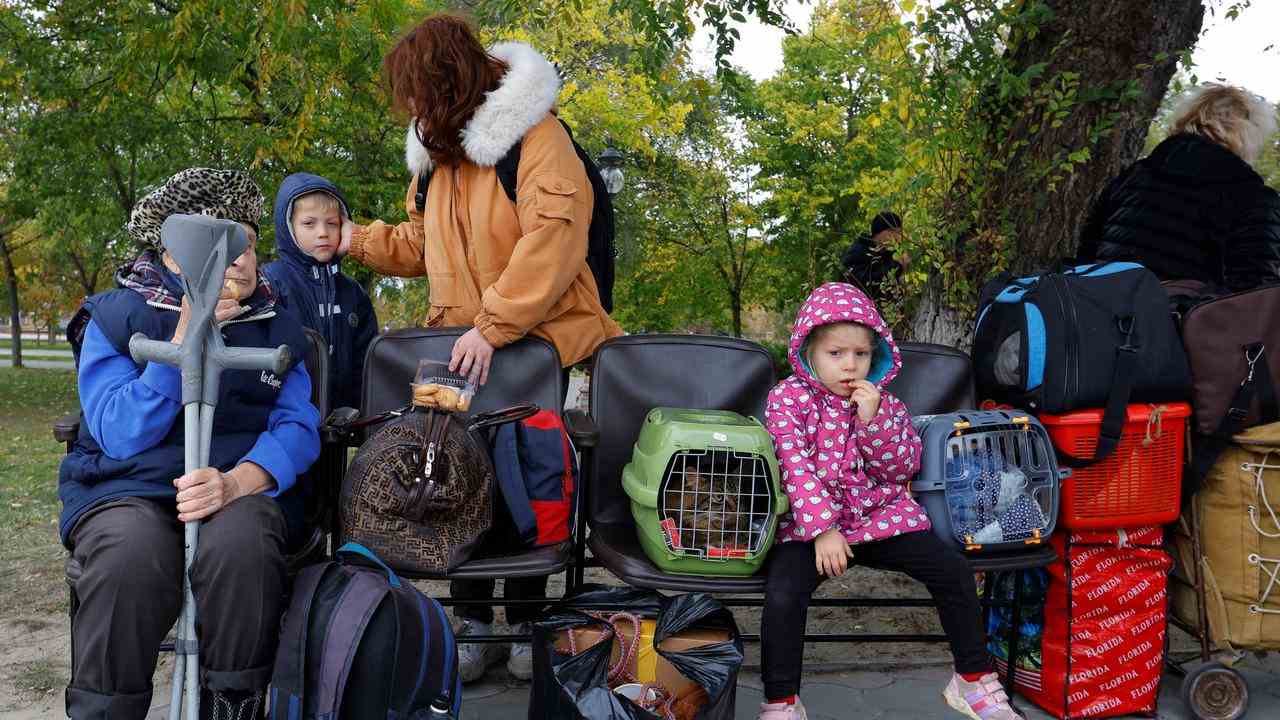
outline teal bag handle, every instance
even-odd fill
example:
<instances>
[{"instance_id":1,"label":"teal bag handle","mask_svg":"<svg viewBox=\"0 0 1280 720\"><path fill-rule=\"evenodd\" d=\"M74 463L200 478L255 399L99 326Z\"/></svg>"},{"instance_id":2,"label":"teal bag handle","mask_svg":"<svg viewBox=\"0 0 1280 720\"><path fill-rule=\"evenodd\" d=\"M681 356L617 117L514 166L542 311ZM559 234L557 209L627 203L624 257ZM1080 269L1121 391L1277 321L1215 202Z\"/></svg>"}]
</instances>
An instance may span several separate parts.
<instances>
[{"instance_id":1,"label":"teal bag handle","mask_svg":"<svg viewBox=\"0 0 1280 720\"><path fill-rule=\"evenodd\" d=\"M390 586L398 588L401 586L401 580L391 568L375 554L367 548L360 544L355 542L347 542L337 550L337 554L346 553L362 556L371 561L386 572Z\"/></svg>"}]
</instances>

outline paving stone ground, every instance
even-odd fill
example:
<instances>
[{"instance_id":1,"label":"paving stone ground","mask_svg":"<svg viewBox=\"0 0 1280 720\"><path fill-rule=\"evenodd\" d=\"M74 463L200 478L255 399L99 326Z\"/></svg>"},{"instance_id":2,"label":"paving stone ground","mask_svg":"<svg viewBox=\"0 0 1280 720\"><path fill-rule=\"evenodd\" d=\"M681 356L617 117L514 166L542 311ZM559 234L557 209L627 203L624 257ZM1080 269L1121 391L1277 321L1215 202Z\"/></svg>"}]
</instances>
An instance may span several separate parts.
<instances>
[{"instance_id":1,"label":"paving stone ground","mask_svg":"<svg viewBox=\"0 0 1280 720\"><path fill-rule=\"evenodd\" d=\"M818 673L807 676L801 695L811 720L844 720L852 717L861 720L957 720L963 716L950 710L940 697L951 670L942 666L884 672L848 672ZM530 685L512 680L500 666L481 683L465 688L463 719L500 718L511 720L526 717ZM1265 664L1249 659L1242 669L1249 686L1251 700L1247 718L1280 718L1280 663L1273 659ZM737 695L737 720L753 720L762 699L762 689L758 672L746 671L740 677ZM1168 672L1162 688L1157 717L1166 720L1192 719L1177 697L1182 679ZM1014 701L1029 720L1043 720L1051 717L1021 697Z\"/></svg>"}]
</instances>

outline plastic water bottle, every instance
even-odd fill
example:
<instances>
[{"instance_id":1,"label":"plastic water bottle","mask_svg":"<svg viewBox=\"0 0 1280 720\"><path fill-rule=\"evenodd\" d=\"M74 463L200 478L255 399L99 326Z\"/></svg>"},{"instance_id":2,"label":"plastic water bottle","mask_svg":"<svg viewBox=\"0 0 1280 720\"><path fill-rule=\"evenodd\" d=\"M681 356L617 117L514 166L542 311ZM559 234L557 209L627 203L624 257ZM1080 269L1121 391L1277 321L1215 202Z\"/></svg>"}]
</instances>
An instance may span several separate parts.
<instances>
[{"instance_id":1,"label":"plastic water bottle","mask_svg":"<svg viewBox=\"0 0 1280 720\"><path fill-rule=\"evenodd\" d=\"M973 485L976 480L974 465L963 454L948 461L946 494L952 525L953 534L963 541L966 535L970 535L980 526L976 512L976 499Z\"/></svg>"}]
</instances>

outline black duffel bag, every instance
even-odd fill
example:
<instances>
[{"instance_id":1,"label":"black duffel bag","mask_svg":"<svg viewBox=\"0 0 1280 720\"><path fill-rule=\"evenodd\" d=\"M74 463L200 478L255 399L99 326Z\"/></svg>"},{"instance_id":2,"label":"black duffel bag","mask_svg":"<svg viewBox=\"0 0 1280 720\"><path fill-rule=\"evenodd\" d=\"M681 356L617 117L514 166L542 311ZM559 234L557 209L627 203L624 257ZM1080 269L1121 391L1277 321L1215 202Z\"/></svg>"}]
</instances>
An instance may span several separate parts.
<instances>
[{"instance_id":1,"label":"black duffel bag","mask_svg":"<svg viewBox=\"0 0 1280 720\"><path fill-rule=\"evenodd\" d=\"M1164 403L1186 400L1190 396L1191 380L1186 357L1169 309L1167 294L1156 276L1137 263L1115 262L1063 268L1036 276L1012 279L1006 275L989 282L982 292L973 345L975 377L980 399L990 399L1039 413L1059 414L1081 409L1106 408L1094 458L1063 458L1063 465L1081 467L1102 460L1115 449L1123 431L1128 403Z\"/></svg>"}]
</instances>

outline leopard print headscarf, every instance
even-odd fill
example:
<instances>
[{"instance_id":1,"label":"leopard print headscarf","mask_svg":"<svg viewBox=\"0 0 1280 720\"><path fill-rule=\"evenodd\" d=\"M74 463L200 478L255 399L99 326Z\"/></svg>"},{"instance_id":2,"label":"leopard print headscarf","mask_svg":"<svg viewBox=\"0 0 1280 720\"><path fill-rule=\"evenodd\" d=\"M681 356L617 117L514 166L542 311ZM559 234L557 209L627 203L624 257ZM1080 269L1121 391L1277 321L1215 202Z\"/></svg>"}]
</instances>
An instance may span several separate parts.
<instances>
[{"instance_id":1,"label":"leopard print headscarf","mask_svg":"<svg viewBox=\"0 0 1280 720\"><path fill-rule=\"evenodd\" d=\"M198 214L246 223L257 230L259 221L264 214L265 200L259 188L246 172L207 168L190 168L177 173L134 205L126 230L139 243L159 249L161 242L161 227L165 219L172 214Z\"/></svg>"}]
</instances>

